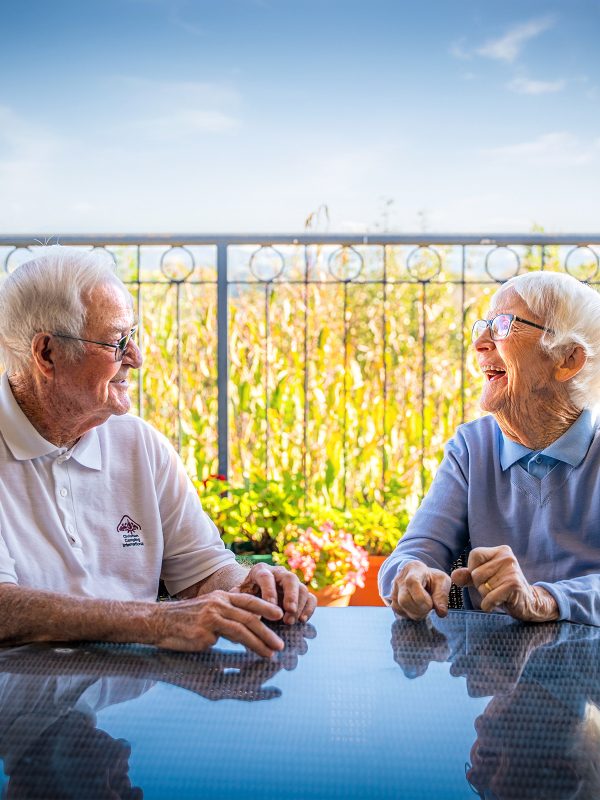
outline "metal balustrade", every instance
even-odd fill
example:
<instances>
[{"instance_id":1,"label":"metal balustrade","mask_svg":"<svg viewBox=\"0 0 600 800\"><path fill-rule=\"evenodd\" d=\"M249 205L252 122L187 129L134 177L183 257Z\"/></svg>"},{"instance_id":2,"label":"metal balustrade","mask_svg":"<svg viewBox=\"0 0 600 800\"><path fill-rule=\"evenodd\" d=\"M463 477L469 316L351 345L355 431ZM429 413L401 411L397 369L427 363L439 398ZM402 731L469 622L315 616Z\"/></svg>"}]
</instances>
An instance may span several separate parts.
<instances>
[{"instance_id":1,"label":"metal balustrade","mask_svg":"<svg viewBox=\"0 0 600 800\"><path fill-rule=\"evenodd\" d=\"M399 463L398 448L410 449L410 468L402 467L420 496L424 493L447 432L474 413L476 395L467 356L472 321L489 291L516 273L530 269L561 269L596 287L600 282L600 234L550 236L545 234L488 236L436 235L360 235L307 233L299 235L242 234L230 235L70 235L47 237L0 235L0 260L6 273L34 254L42 243L108 250L137 302L146 357L152 358L152 338L157 332L144 326L145 303L165 301L172 310L175 342L164 383L175 393L173 421L164 413L169 435L180 449L190 438L182 373L191 354L182 351L185 321L203 297L203 308L214 314L215 368L202 385L216 392L216 411L204 443L210 451L210 436L216 440L215 470L228 476L234 446L239 477L250 478L242 454L260 449L264 476L277 476L286 470L301 474L308 492L319 482L330 433L316 427L313 415L315 370L313 341L321 326L332 325L337 337L339 372L327 398L319 400L322 408L333 398L339 409L336 432L340 439L339 474L334 475L338 502L344 503L356 495L361 480L377 482L382 498ZM229 365L242 341L240 331L232 330L230 317L250 299L260 333L260 353L256 355L261 378L249 390L262 395L256 409L260 425L241 430ZM287 343L294 350L295 379L299 394L290 427L296 431L294 463L282 464L283 442L292 435L281 426L274 432L273 400L281 379L272 369L286 342L273 339L284 301L298 318L298 341ZM377 387L367 394L377 421L368 436L375 440L380 464L365 476L360 473L359 465L364 430L349 416L356 391L370 381ZM310 314L315 290L330 298L330 319L320 320ZM399 404L402 390L412 395L416 411L389 422L392 409ZM137 378L136 411L145 417L148 400L143 367ZM358 359L368 345L369 335L378 349L377 363ZM443 410L444 380L452 384L453 407ZM193 354L200 374L210 372L200 352ZM400 424L414 425L411 439L400 432ZM411 384L403 387L402 375L409 372ZM361 342L365 324L373 331ZM244 441L250 429L255 441ZM412 351L401 341L404 333Z\"/></svg>"}]
</instances>

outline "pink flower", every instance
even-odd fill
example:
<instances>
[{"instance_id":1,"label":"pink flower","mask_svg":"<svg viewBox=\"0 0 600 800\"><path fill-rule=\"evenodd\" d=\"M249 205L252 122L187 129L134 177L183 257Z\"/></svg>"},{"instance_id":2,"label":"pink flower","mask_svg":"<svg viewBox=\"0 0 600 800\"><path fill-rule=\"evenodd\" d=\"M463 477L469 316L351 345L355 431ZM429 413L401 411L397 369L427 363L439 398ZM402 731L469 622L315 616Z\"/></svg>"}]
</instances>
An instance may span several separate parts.
<instances>
[{"instance_id":1,"label":"pink flower","mask_svg":"<svg viewBox=\"0 0 600 800\"><path fill-rule=\"evenodd\" d=\"M351 534L343 530L336 530L331 522L326 521L320 525L319 530L309 526L306 530L297 529L297 537L286 544L277 562L284 563L304 581L316 589L329 585L340 587L345 594L351 593L355 586L364 586L364 578L368 565L368 555L364 549L356 545Z\"/></svg>"}]
</instances>

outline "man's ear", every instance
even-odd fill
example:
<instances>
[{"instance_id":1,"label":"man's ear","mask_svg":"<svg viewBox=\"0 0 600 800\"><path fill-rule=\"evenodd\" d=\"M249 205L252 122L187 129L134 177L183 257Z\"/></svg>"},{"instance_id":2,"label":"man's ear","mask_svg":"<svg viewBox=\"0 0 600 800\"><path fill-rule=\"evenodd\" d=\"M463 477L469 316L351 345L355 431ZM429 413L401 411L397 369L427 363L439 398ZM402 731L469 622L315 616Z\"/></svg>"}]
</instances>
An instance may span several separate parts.
<instances>
[{"instance_id":1,"label":"man's ear","mask_svg":"<svg viewBox=\"0 0 600 800\"><path fill-rule=\"evenodd\" d=\"M31 343L32 360L37 369L47 378L51 377L54 372L54 355L53 338L51 334L40 332L35 335Z\"/></svg>"},{"instance_id":2,"label":"man's ear","mask_svg":"<svg viewBox=\"0 0 600 800\"><path fill-rule=\"evenodd\" d=\"M559 361L555 368L554 376L557 381L562 382L566 382L576 375L583 367L586 363L587 357L583 349L580 345L574 345Z\"/></svg>"}]
</instances>

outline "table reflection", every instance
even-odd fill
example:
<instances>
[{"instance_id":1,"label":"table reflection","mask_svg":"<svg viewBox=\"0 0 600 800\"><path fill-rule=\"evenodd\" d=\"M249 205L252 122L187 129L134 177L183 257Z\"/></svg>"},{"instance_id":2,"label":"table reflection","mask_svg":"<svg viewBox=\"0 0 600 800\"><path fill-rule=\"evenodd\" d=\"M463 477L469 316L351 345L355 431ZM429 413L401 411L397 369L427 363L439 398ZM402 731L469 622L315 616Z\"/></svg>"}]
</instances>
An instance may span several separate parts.
<instances>
[{"instance_id":1,"label":"table reflection","mask_svg":"<svg viewBox=\"0 0 600 800\"><path fill-rule=\"evenodd\" d=\"M295 670L300 656L307 652L307 640L316 636L314 626L272 626L285 643L285 649L268 661L246 652L213 649L206 653L178 653L128 645L93 644L70 647L29 646L0 651L0 757L9 780L3 795L8 800L36 800L40 798L56 800L141 800L143 789L132 785L129 776L130 744L123 739L116 739L97 727L97 712L142 696L159 681L179 687L212 701L226 700L259 701L277 698L282 694L277 687L266 685L280 670Z\"/></svg>"},{"instance_id":2,"label":"table reflection","mask_svg":"<svg viewBox=\"0 0 600 800\"><path fill-rule=\"evenodd\" d=\"M451 675L465 678L470 697L491 697L490 703L474 722L476 737L471 750L471 763L466 765L466 777L471 788L482 797L521 800L532 798L547 800L573 798L600 798L600 629L556 623L529 625L496 614L492 625L488 615L455 613L444 619L433 618L417 623L398 619L392 625L392 646L395 659L407 677L415 679L423 675L431 663L449 661Z\"/></svg>"}]
</instances>

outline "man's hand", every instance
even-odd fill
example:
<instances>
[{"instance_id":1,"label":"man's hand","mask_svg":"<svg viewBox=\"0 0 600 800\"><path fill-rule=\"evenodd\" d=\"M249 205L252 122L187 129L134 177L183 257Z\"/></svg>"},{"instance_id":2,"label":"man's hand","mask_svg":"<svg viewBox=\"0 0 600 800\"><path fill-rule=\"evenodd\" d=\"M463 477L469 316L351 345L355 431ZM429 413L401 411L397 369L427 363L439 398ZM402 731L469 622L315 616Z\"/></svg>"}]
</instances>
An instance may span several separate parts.
<instances>
[{"instance_id":1,"label":"man's hand","mask_svg":"<svg viewBox=\"0 0 600 800\"><path fill-rule=\"evenodd\" d=\"M213 646L220 636L241 644L261 656L269 658L276 652L283 649L284 643L274 632L261 621L261 616L270 621L281 621L282 610L273 603L261 598L238 592L227 592L216 590L193 599L155 604L152 617L155 630L152 643L162 648L185 651L201 651Z\"/></svg>"},{"instance_id":2,"label":"man's hand","mask_svg":"<svg viewBox=\"0 0 600 800\"><path fill-rule=\"evenodd\" d=\"M559 613L558 605L553 596L542 587L532 586L526 579L515 556L509 546L504 545L496 547L482 547L473 549L469 555L467 567L454 570L451 576L453 582L462 587L474 586L482 597L481 610L489 613L501 605L508 614L522 621L544 622L558 619Z\"/></svg>"},{"instance_id":3,"label":"man's hand","mask_svg":"<svg viewBox=\"0 0 600 800\"><path fill-rule=\"evenodd\" d=\"M395 578L392 589L392 610L401 616L415 621L423 619L433 609L439 617L446 617L448 610L448 596L451 585L451 578L442 571L427 566L419 561L411 561L403 566Z\"/></svg>"},{"instance_id":4,"label":"man's hand","mask_svg":"<svg viewBox=\"0 0 600 800\"><path fill-rule=\"evenodd\" d=\"M281 607L283 611L283 622L289 624L300 622L304 623L310 618L316 606L316 599L293 573L280 566L270 566L260 562L252 567L241 584L232 591L260 596L264 600Z\"/></svg>"}]
</instances>

